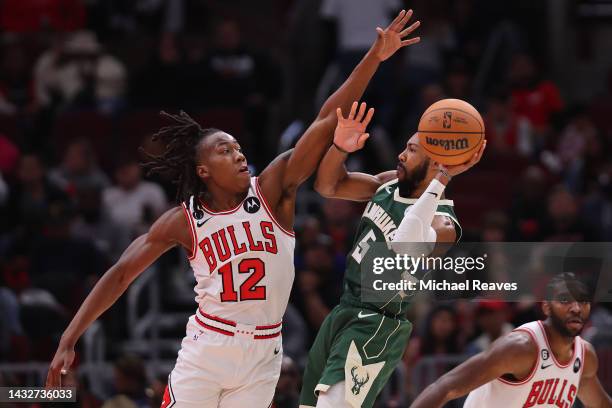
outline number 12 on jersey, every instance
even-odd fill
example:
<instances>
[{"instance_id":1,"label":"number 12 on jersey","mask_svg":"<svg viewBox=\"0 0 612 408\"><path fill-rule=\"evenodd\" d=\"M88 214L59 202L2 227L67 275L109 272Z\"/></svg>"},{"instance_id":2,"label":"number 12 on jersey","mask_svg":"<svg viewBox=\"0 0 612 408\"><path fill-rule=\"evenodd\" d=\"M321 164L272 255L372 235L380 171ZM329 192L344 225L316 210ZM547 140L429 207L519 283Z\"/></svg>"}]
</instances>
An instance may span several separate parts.
<instances>
[{"instance_id":1,"label":"number 12 on jersey","mask_svg":"<svg viewBox=\"0 0 612 408\"><path fill-rule=\"evenodd\" d=\"M238 268L238 273L252 273L240 286L240 298L238 298L238 293L235 289L233 275L232 264L229 262L218 269L219 274L221 275L223 288L220 294L221 302L233 302L247 300L266 300L266 287L262 285L256 286L265 275L265 264L260 258L247 258L240 261Z\"/></svg>"}]
</instances>

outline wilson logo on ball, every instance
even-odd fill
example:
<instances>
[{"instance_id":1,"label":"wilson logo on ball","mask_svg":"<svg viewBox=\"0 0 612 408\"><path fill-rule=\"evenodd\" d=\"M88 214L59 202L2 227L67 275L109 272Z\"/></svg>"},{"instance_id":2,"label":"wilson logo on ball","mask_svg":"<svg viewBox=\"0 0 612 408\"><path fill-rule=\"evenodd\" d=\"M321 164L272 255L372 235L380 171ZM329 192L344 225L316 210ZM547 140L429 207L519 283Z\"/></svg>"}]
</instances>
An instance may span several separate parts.
<instances>
[{"instance_id":1,"label":"wilson logo on ball","mask_svg":"<svg viewBox=\"0 0 612 408\"><path fill-rule=\"evenodd\" d=\"M432 146L438 146L442 147L445 151L456 150L463 150L469 148L469 143L467 138L453 139L439 139L431 137L425 136L426 143Z\"/></svg>"}]
</instances>

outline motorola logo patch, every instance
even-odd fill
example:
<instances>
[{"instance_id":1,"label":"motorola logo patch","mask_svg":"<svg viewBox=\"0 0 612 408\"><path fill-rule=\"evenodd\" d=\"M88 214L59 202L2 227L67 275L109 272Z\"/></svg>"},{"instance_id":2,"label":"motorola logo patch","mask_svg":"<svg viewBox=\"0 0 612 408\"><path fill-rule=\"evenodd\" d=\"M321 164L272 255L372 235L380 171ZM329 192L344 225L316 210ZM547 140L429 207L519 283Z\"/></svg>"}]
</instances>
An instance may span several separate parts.
<instances>
[{"instance_id":1,"label":"motorola logo patch","mask_svg":"<svg viewBox=\"0 0 612 408\"><path fill-rule=\"evenodd\" d=\"M244 210L248 213L252 214L257 212L261 208L261 204L259 199L256 197L250 197L245 200L245 201L243 205Z\"/></svg>"}]
</instances>

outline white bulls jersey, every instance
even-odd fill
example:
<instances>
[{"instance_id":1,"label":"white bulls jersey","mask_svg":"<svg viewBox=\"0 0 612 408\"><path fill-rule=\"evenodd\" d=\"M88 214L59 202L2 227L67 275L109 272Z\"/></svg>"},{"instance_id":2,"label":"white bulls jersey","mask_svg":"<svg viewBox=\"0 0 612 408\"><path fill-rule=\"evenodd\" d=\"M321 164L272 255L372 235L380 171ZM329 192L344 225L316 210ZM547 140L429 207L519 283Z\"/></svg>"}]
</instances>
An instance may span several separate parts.
<instances>
[{"instance_id":1,"label":"white bulls jersey","mask_svg":"<svg viewBox=\"0 0 612 408\"><path fill-rule=\"evenodd\" d=\"M543 325L541 321L534 321L521 326L515 330L525 331L531 336L538 348L538 358L533 370L527 378L519 382L512 382L499 378L481 386L470 393L464 405L469 408L494 407L543 407L570 408L576 400L581 376L584 364L585 347L583 340L579 337L575 337L572 357L566 365L559 364L552 352Z\"/></svg>"},{"instance_id":2,"label":"white bulls jersey","mask_svg":"<svg viewBox=\"0 0 612 408\"><path fill-rule=\"evenodd\" d=\"M274 218L262 194L256 177L252 177L247 196L235 209L219 212L211 211L201 203L198 210L194 204L195 197L191 197L189 203L183 203L183 207L192 231L194 246L189 260L196 277L196 300L202 312L246 324L259 324L269 322L280 322L286 308L294 278L294 256L295 240L294 233L283 229Z\"/></svg>"}]
</instances>

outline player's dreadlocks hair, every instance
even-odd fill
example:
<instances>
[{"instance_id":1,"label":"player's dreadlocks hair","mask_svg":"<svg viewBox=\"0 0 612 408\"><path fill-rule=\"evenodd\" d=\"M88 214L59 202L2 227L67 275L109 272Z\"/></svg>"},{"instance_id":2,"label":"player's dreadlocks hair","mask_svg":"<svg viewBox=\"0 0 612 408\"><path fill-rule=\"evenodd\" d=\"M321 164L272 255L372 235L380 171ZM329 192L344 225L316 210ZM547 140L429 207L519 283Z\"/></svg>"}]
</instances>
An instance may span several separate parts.
<instances>
[{"instance_id":1,"label":"player's dreadlocks hair","mask_svg":"<svg viewBox=\"0 0 612 408\"><path fill-rule=\"evenodd\" d=\"M175 199L179 202L188 201L190 196L198 197L206 191L206 186L198 176L196 172L196 145L204 138L220 130L213 128L204 129L184 111L180 111L178 115L170 114L163 111L159 113L165 117L172 119L175 123L171 125L163 127L151 137L153 141L159 141L165 146L165 151L159 156L152 155L146 152L141 147L140 151L149 159L142 164L147 170L147 175L154 174L159 174L177 184L177 194ZM194 201L198 203L199 199Z\"/></svg>"}]
</instances>

